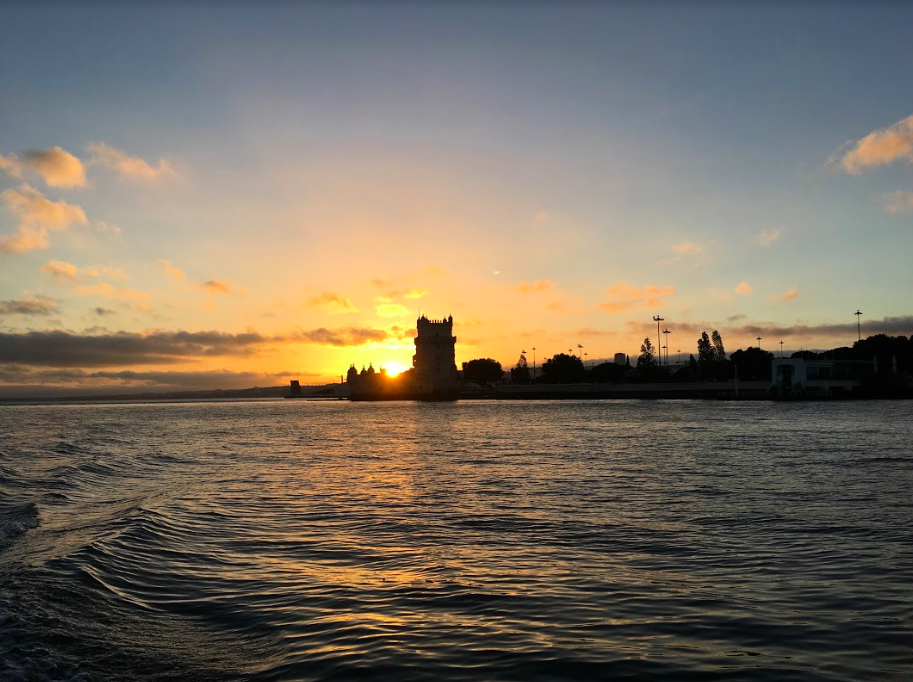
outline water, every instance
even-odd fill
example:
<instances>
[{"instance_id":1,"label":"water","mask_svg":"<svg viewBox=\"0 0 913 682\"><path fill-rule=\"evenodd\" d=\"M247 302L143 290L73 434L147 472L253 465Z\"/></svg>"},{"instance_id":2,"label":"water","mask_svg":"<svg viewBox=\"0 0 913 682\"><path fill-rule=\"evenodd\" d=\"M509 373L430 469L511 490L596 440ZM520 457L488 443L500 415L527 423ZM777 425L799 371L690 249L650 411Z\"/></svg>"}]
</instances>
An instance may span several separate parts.
<instances>
[{"instance_id":1,"label":"water","mask_svg":"<svg viewBox=\"0 0 913 682\"><path fill-rule=\"evenodd\" d=\"M913 402L794 404L682 401L383 403L265 401L212 403L0 406L0 679L7 680L462 680L641 679L671 680L905 680L913 678Z\"/></svg>"}]
</instances>

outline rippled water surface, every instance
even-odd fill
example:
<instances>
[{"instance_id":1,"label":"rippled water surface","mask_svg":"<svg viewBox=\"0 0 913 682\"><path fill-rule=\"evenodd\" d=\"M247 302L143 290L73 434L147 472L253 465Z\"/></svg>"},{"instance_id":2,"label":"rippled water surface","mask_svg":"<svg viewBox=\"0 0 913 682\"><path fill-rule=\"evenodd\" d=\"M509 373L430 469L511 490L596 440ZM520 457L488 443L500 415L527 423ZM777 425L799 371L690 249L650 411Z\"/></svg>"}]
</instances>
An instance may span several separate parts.
<instances>
[{"instance_id":1,"label":"rippled water surface","mask_svg":"<svg viewBox=\"0 0 913 682\"><path fill-rule=\"evenodd\" d=\"M910 680L913 668L913 402L796 404L665 401L378 403L266 401L212 403L0 406L0 680L443 680L653 679L658 680Z\"/></svg>"}]
</instances>

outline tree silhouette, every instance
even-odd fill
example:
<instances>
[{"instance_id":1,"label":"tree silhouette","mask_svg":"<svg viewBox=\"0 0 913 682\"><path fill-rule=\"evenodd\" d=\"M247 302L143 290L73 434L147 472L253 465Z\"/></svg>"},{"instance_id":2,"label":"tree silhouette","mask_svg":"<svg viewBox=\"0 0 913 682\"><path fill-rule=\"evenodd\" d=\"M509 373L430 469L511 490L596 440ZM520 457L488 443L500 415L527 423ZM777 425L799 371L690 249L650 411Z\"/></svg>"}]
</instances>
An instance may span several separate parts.
<instances>
[{"instance_id":1,"label":"tree silhouette","mask_svg":"<svg viewBox=\"0 0 913 682\"><path fill-rule=\"evenodd\" d=\"M641 347L641 354L638 358L637 363L637 368L643 370L648 370L654 368L656 365L655 351L649 337L646 337Z\"/></svg>"},{"instance_id":2,"label":"tree silhouette","mask_svg":"<svg viewBox=\"0 0 913 682\"><path fill-rule=\"evenodd\" d=\"M529 384L531 375L525 355L521 353L516 366L510 370L511 376L511 380L513 383L524 384Z\"/></svg>"},{"instance_id":3,"label":"tree silhouette","mask_svg":"<svg viewBox=\"0 0 913 682\"><path fill-rule=\"evenodd\" d=\"M704 330L697 342L698 358L698 364L702 372L709 373L714 359L714 350L710 338Z\"/></svg>"},{"instance_id":4,"label":"tree silhouette","mask_svg":"<svg viewBox=\"0 0 913 682\"><path fill-rule=\"evenodd\" d=\"M750 347L744 350L738 350L731 354L731 361L738 369L739 380L752 381L770 380L771 376L771 362L774 357L773 353L754 347Z\"/></svg>"},{"instance_id":5,"label":"tree silhouette","mask_svg":"<svg viewBox=\"0 0 913 682\"><path fill-rule=\"evenodd\" d=\"M726 355L722 339L720 333L715 330L712 333L712 340L714 361L719 362L726 360Z\"/></svg>"},{"instance_id":6,"label":"tree silhouette","mask_svg":"<svg viewBox=\"0 0 913 682\"><path fill-rule=\"evenodd\" d=\"M462 363L463 371L463 380L467 382L473 382L482 386L486 386L501 381L503 377L503 371L500 363L490 358L485 358L481 359L475 359Z\"/></svg>"},{"instance_id":7,"label":"tree silhouette","mask_svg":"<svg viewBox=\"0 0 913 682\"><path fill-rule=\"evenodd\" d=\"M561 353L554 356L543 363L541 370L544 383L578 383L584 381L585 377L585 369L582 362L578 357Z\"/></svg>"},{"instance_id":8,"label":"tree silhouette","mask_svg":"<svg viewBox=\"0 0 913 682\"><path fill-rule=\"evenodd\" d=\"M616 364L613 362L606 362L595 366L589 372L590 378L594 381L600 383L620 383L624 381L625 374L630 368L629 366Z\"/></svg>"}]
</instances>

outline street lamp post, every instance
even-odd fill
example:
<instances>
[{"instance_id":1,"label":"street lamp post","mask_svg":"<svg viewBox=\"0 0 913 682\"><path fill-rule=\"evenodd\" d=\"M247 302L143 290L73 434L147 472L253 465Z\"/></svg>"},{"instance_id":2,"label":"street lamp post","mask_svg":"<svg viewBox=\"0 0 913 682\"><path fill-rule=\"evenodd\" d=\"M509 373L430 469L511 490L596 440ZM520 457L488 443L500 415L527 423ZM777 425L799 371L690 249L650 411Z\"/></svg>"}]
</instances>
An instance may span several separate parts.
<instances>
[{"instance_id":1,"label":"street lamp post","mask_svg":"<svg viewBox=\"0 0 913 682\"><path fill-rule=\"evenodd\" d=\"M534 358L533 379L535 382L536 376L536 347L532 347L533 354Z\"/></svg>"},{"instance_id":2,"label":"street lamp post","mask_svg":"<svg viewBox=\"0 0 913 682\"><path fill-rule=\"evenodd\" d=\"M784 343L782 340L779 342L780 348L780 357L782 360L783 356L783 347Z\"/></svg>"},{"instance_id":3,"label":"street lamp post","mask_svg":"<svg viewBox=\"0 0 913 682\"><path fill-rule=\"evenodd\" d=\"M661 348L660 323L662 321L665 319L657 315L653 316L653 320L657 322L657 337L658 341L657 346ZM660 352L660 365L662 364L662 360L661 349Z\"/></svg>"},{"instance_id":4,"label":"street lamp post","mask_svg":"<svg viewBox=\"0 0 913 682\"><path fill-rule=\"evenodd\" d=\"M666 338L666 364L668 367L669 363L669 360L668 355L669 351L668 334L672 333L667 329L663 329L663 333Z\"/></svg>"},{"instance_id":5,"label":"street lamp post","mask_svg":"<svg viewBox=\"0 0 913 682\"><path fill-rule=\"evenodd\" d=\"M758 346L759 351L761 348L761 341L762 337L758 336L757 338Z\"/></svg>"},{"instance_id":6,"label":"street lamp post","mask_svg":"<svg viewBox=\"0 0 913 682\"><path fill-rule=\"evenodd\" d=\"M861 311L857 309L857 311L853 314L857 316L857 327L858 341L861 341L861 315L862 315Z\"/></svg>"}]
</instances>

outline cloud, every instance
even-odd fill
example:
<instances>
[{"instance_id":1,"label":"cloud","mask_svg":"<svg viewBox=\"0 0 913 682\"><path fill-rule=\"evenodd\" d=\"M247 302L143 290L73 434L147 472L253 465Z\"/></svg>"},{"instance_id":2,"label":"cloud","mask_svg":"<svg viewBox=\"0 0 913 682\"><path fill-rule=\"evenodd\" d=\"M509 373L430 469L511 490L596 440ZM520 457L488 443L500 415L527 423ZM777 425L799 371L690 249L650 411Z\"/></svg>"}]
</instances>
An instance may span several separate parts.
<instances>
[{"instance_id":1,"label":"cloud","mask_svg":"<svg viewBox=\"0 0 913 682\"><path fill-rule=\"evenodd\" d=\"M883 208L885 212L894 214L904 212L913 211L913 192L908 192L900 190L882 195L881 199Z\"/></svg>"},{"instance_id":2,"label":"cloud","mask_svg":"<svg viewBox=\"0 0 913 682\"><path fill-rule=\"evenodd\" d=\"M748 324L738 327L733 327L724 331L730 334L736 334L754 338L758 336L779 338L800 336L805 337L847 336L855 341L857 332L856 320L844 323L832 324L783 326L762 324ZM866 334L871 335L881 333L892 335L908 335L913 334L913 315L886 317L880 320L863 321L862 326L866 326Z\"/></svg>"},{"instance_id":3,"label":"cloud","mask_svg":"<svg viewBox=\"0 0 913 682\"><path fill-rule=\"evenodd\" d=\"M777 297L780 301L791 301L796 299L799 295L798 288L794 288Z\"/></svg>"},{"instance_id":4,"label":"cloud","mask_svg":"<svg viewBox=\"0 0 913 682\"><path fill-rule=\"evenodd\" d=\"M368 328L354 328L350 327L333 329L322 328L306 331L300 331L291 336L289 340L341 347L358 346L381 342L391 338L391 334L384 330Z\"/></svg>"},{"instance_id":5,"label":"cloud","mask_svg":"<svg viewBox=\"0 0 913 682\"><path fill-rule=\"evenodd\" d=\"M552 280L544 279L538 279L532 283L522 282L511 288L521 293L527 294L530 293L542 293L547 292L555 288L555 284Z\"/></svg>"},{"instance_id":6,"label":"cloud","mask_svg":"<svg viewBox=\"0 0 913 682\"><path fill-rule=\"evenodd\" d=\"M410 315L411 311L403 305L390 303L382 303L376 306L376 311L379 316L384 317L402 317Z\"/></svg>"},{"instance_id":7,"label":"cloud","mask_svg":"<svg viewBox=\"0 0 913 682\"><path fill-rule=\"evenodd\" d=\"M314 308L322 308L333 314L338 314L359 313L358 309L354 306L349 298L330 292L325 292L320 295L310 298L308 302L309 307Z\"/></svg>"},{"instance_id":8,"label":"cloud","mask_svg":"<svg viewBox=\"0 0 913 682\"><path fill-rule=\"evenodd\" d=\"M82 270L86 275L97 278L104 277L111 279L124 280L129 279L128 276L122 269L110 266L87 266Z\"/></svg>"},{"instance_id":9,"label":"cloud","mask_svg":"<svg viewBox=\"0 0 913 682\"><path fill-rule=\"evenodd\" d=\"M99 232L107 234L117 235L121 234L122 230L118 225L109 223L100 220L96 222L96 228Z\"/></svg>"},{"instance_id":10,"label":"cloud","mask_svg":"<svg viewBox=\"0 0 913 682\"><path fill-rule=\"evenodd\" d=\"M78 295L96 296L100 296L109 300L115 300L128 303L133 303L137 304L139 309L144 311L148 310L147 303L150 301L151 297L148 293L135 289L124 287L117 287L105 282L99 282L93 285L81 285L74 288L72 292Z\"/></svg>"},{"instance_id":11,"label":"cloud","mask_svg":"<svg viewBox=\"0 0 913 682\"><path fill-rule=\"evenodd\" d=\"M369 281L374 287L382 290L378 296L378 300L389 303L398 298L415 299L421 298L425 296L430 292L426 289L396 287L395 280L374 278Z\"/></svg>"},{"instance_id":12,"label":"cloud","mask_svg":"<svg viewBox=\"0 0 913 682\"><path fill-rule=\"evenodd\" d=\"M755 235L755 242L762 246L767 246L776 242L781 238L782 230L778 228L772 228L774 229L764 230Z\"/></svg>"},{"instance_id":13,"label":"cloud","mask_svg":"<svg viewBox=\"0 0 913 682\"><path fill-rule=\"evenodd\" d=\"M830 156L828 165L836 165L849 174L859 175L866 169L880 166L903 160L913 163L913 114L885 128L875 130L854 143L849 143Z\"/></svg>"},{"instance_id":14,"label":"cloud","mask_svg":"<svg viewBox=\"0 0 913 682\"><path fill-rule=\"evenodd\" d=\"M672 247L673 251L679 254L698 254L703 253L704 249L701 245L694 243L686 242L675 245Z\"/></svg>"},{"instance_id":15,"label":"cloud","mask_svg":"<svg viewBox=\"0 0 913 682\"><path fill-rule=\"evenodd\" d=\"M726 317L727 321L731 323L746 319L746 315L742 313L738 313L740 314L736 314Z\"/></svg>"},{"instance_id":16,"label":"cloud","mask_svg":"<svg viewBox=\"0 0 913 682\"><path fill-rule=\"evenodd\" d=\"M196 285L212 294L231 294L233 291L232 285L229 281L220 279L213 279Z\"/></svg>"},{"instance_id":17,"label":"cloud","mask_svg":"<svg viewBox=\"0 0 913 682\"><path fill-rule=\"evenodd\" d=\"M57 260L49 260L46 264L41 267L40 270L50 275L55 281L62 282L71 281L75 279L77 274L77 267L73 264Z\"/></svg>"},{"instance_id":18,"label":"cloud","mask_svg":"<svg viewBox=\"0 0 913 682\"><path fill-rule=\"evenodd\" d=\"M614 313L641 308L656 308L663 305L665 297L674 296L676 292L675 288L669 285L659 286L648 286L644 288L635 287L626 282L621 282L610 287L606 292L610 300L598 303L596 308L607 312Z\"/></svg>"},{"instance_id":19,"label":"cloud","mask_svg":"<svg viewBox=\"0 0 913 682\"><path fill-rule=\"evenodd\" d=\"M186 278L185 272L180 268L174 265L170 260L164 259L160 259L158 262L159 267L172 278L177 281L184 281Z\"/></svg>"},{"instance_id":20,"label":"cloud","mask_svg":"<svg viewBox=\"0 0 913 682\"><path fill-rule=\"evenodd\" d=\"M71 223L87 224L86 215L80 206L68 204L64 201L53 202L47 199L38 191L27 184L21 184L18 189L6 189L0 196L9 210L19 216L18 232L14 235L0 237L0 253L24 253L32 250L48 248L47 236L49 231L66 229Z\"/></svg>"},{"instance_id":21,"label":"cloud","mask_svg":"<svg viewBox=\"0 0 913 682\"><path fill-rule=\"evenodd\" d=\"M85 171L82 162L76 157L59 147L59 145L45 150L25 150L20 155L12 154L6 157L0 155L0 169L15 178L21 178L26 171L40 176L49 187L84 187L86 183Z\"/></svg>"},{"instance_id":22,"label":"cloud","mask_svg":"<svg viewBox=\"0 0 913 682\"><path fill-rule=\"evenodd\" d=\"M39 269L50 275L55 281L62 282L74 281L80 275L96 278L105 277L111 279L115 279L124 280L129 278L122 269L109 266L89 266L81 269L70 263L57 260L50 260Z\"/></svg>"},{"instance_id":23,"label":"cloud","mask_svg":"<svg viewBox=\"0 0 913 682\"><path fill-rule=\"evenodd\" d=\"M736 286L734 290L735 293L741 295L749 295L753 294L753 288L748 282L744 281Z\"/></svg>"},{"instance_id":24,"label":"cloud","mask_svg":"<svg viewBox=\"0 0 913 682\"><path fill-rule=\"evenodd\" d=\"M149 181L154 181L166 176L173 176L177 174L167 161L159 160L158 165L154 167L144 160L138 157L129 156L124 152L101 142L87 144L86 149L90 152L91 157L88 163L92 165L100 165L114 170L124 177Z\"/></svg>"},{"instance_id":25,"label":"cloud","mask_svg":"<svg viewBox=\"0 0 913 682\"><path fill-rule=\"evenodd\" d=\"M6 396L33 397L68 396L98 394L135 394L149 392L200 390L240 389L254 387L287 385L288 378L319 379L329 378L315 373L302 371L284 371L268 373L230 371L225 369L214 371L121 370L117 371L104 370L94 371L65 368L39 368L23 366L0 366L0 388Z\"/></svg>"},{"instance_id":26,"label":"cloud","mask_svg":"<svg viewBox=\"0 0 913 682\"><path fill-rule=\"evenodd\" d=\"M259 349L272 341L255 332L232 334L214 331L198 332L179 332L157 331L144 334L124 332L100 334L75 334L64 331L40 331L16 334L0 334L0 357L4 363L61 367L100 367L171 363L197 357L228 356L248 357Z\"/></svg>"},{"instance_id":27,"label":"cloud","mask_svg":"<svg viewBox=\"0 0 913 682\"><path fill-rule=\"evenodd\" d=\"M93 311L95 315L102 316L108 316L116 313L116 311L112 309L108 308L100 307L95 307Z\"/></svg>"},{"instance_id":28,"label":"cloud","mask_svg":"<svg viewBox=\"0 0 913 682\"><path fill-rule=\"evenodd\" d=\"M586 327L575 330L569 335L574 338L583 337L596 338L617 336L617 332L613 331L596 329L589 327Z\"/></svg>"},{"instance_id":29,"label":"cloud","mask_svg":"<svg viewBox=\"0 0 913 682\"><path fill-rule=\"evenodd\" d=\"M30 298L0 301L0 315L44 316L59 312L57 304L49 298L38 296Z\"/></svg>"}]
</instances>

